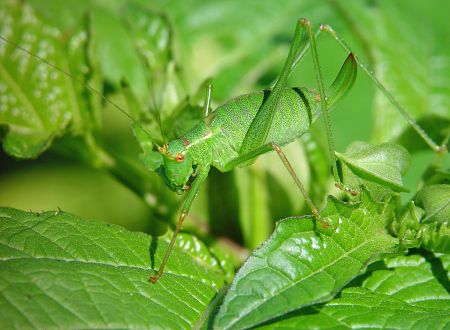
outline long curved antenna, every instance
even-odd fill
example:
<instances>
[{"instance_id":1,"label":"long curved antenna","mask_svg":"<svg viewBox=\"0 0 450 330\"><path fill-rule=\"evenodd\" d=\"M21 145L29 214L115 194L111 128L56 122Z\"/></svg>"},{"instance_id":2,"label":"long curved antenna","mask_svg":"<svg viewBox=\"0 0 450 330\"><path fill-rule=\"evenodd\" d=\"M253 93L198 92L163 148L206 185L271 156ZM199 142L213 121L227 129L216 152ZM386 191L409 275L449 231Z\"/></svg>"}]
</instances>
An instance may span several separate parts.
<instances>
[{"instance_id":1,"label":"long curved antenna","mask_svg":"<svg viewBox=\"0 0 450 330\"><path fill-rule=\"evenodd\" d=\"M78 77L75 76L63 69L41 57L37 55L32 53L23 47L7 39L0 35L0 39L6 43L11 45L22 51L30 56L40 60L41 61L52 68L59 71L70 78L82 84L86 88L93 93L100 97L106 102L113 106L133 122L139 124L139 122L127 112L123 109L117 104L108 98L103 94ZM152 142L152 143L158 147L160 147L156 141L144 127L140 125L142 129Z\"/></svg>"},{"instance_id":2,"label":"long curved antenna","mask_svg":"<svg viewBox=\"0 0 450 330\"><path fill-rule=\"evenodd\" d=\"M153 117L157 122L164 144L168 143L162 124L160 112L156 110L161 108L160 102L157 102L154 89L152 85L152 87L150 90L151 109L150 108ZM165 84L167 82L164 82L164 86Z\"/></svg>"}]
</instances>

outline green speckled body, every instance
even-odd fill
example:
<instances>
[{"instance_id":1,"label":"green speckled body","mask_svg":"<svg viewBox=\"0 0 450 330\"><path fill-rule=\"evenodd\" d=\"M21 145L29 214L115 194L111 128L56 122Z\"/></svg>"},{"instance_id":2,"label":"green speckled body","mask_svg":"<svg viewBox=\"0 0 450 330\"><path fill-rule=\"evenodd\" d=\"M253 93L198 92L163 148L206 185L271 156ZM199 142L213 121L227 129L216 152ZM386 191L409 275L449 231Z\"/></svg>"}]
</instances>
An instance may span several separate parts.
<instances>
[{"instance_id":1,"label":"green speckled body","mask_svg":"<svg viewBox=\"0 0 450 330\"><path fill-rule=\"evenodd\" d=\"M241 148L247 132L260 107L268 92L258 92L240 96L219 107L206 118L178 140L182 143L191 155L195 164L210 164L223 172L231 170L230 162L241 156ZM319 102L316 98L316 94L306 88L289 88L283 90L266 142L273 142L279 145L285 145L306 132L319 112Z\"/></svg>"}]
</instances>

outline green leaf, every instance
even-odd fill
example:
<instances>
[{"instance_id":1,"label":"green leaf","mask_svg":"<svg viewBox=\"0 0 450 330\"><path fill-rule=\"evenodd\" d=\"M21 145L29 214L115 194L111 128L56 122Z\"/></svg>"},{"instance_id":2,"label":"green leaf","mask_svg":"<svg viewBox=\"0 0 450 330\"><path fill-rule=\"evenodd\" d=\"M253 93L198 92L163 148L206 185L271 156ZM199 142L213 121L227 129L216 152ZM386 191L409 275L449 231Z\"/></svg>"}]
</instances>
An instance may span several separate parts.
<instances>
[{"instance_id":1,"label":"green leaf","mask_svg":"<svg viewBox=\"0 0 450 330\"><path fill-rule=\"evenodd\" d=\"M435 222L439 224L448 223L450 220L450 185L446 184L438 184L425 187L418 192L415 200L417 205L421 206L425 209L426 213L426 219L423 221L430 222Z\"/></svg>"},{"instance_id":2,"label":"green leaf","mask_svg":"<svg viewBox=\"0 0 450 330\"><path fill-rule=\"evenodd\" d=\"M450 272L450 254L443 254L439 255L438 253L437 257L438 255L439 261L440 259L444 268L447 272Z\"/></svg>"},{"instance_id":3,"label":"green leaf","mask_svg":"<svg viewBox=\"0 0 450 330\"><path fill-rule=\"evenodd\" d=\"M424 7L417 2L413 4L409 1L391 2L380 1L371 13L371 19L370 26L360 26L360 31L370 31L371 48L375 61L374 71L380 80L412 117L419 119L431 119L434 123L427 130L438 143L444 138L438 130L439 123L445 123L449 126L449 97L450 91L447 79L450 73L449 46L445 41L447 32L436 27L435 22L440 13L450 9L449 5ZM409 127L408 123L386 98L378 91L375 100L375 109L373 136L374 141L379 142L392 141L399 136ZM416 133L409 143L426 147L423 142ZM419 21L428 28L420 29L411 29ZM411 10L405 10L405 6L411 6ZM434 7L438 10L429 10Z\"/></svg>"},{"instance_id":4,"label":"green leaf","mask_svg":"<svg viewBox=\"0 0 450 330\"><path fill-rule=\"evenodd\" d=\"M339 298L332 300L322 307L316 306L302 310L295 316L274 324L270 324L266 328L275 329L328 329L332 328L347 329L363 328L390 329L444 329L450 327L450 317L448 311L450 307L450 295L434 275L429 264L421 256L411 256L409 257L400 257L387 261L387 269L373 272L364 282L362 287L354 287L343 290Z\"/></svg>"},{"instance_id":5,"label":"green leaf","mask_svg":"<svg viewBox=\"0 0 450 330\"><path fill-rule=\"evenodd\" d=\"M278 65L282 65L285 58L294 26L300 11L303 17L307 17L314 21L320 17L325 18L330 22L330 10L324 5L318 11L317 4L313 1L300 1L293 0L285 1L282 6L275 2L247 1L239 3L239 11L226 0L207 2L195 0L182 2L170 0L152 2L158 7L166 12L171 19L177 41L183 47L183 51L176 55L183 60L184 77L194 86L198 84L206 77L214 76L214 98L223 101L248 91L250 86L254 86L260 79L270 79L264 83L265 88L279 73L280 68L272 69ZM245 27L241 24L246 21Z\"/></svg>"},{"instance_id":6,"label":"green leaf","mask_svg":"<svg viewBox=\"0 0 450 330\"><path fill-rule=\"evenodd\" d=\"M215 321L215 327L222 329L236 329L252 327L305 306L329 300L350 280L365 271L366 266L384 254L397 252L398 241L386 233L384 226L388 217L392 216L390 203L380 204L373 202L367 194L363 192L363 201L356 205L345 204L330 197L326 209L321 212L322 217L330 222L334 232L329 236L318 235L313 220L309 218L289 218L279 222L273 235L257 250L253 253L237 274L224 300Z\"/></svg>"},{"instance_id":7,"label":"green leaf","mask_svg":"<svg viewBox=\"0 0 450 330\"><path fill-rule=\"evenodd\" d=\"M150 105L151 111L158 112L157 116L164 117L174 110L185 96L184 88L180 82L173 58L172 39L172 33L170 24L167 17L163 14L159 14L136 5L126 4L121 14L121 17L133 43L136 51L139 56L145 60L146 67L145 73L149 82L149 91L146 92L141 99L146 105L151 100Z\"/></svg>"},{"instance_id":8,"label":"green leaf","mask_svg":"<svg viewBox=\"0 0 450 330\"><path fill-rule=\"evenodd\" d=\"M140 157L146 169L150 171L154 171L162 165L163 161L162 157L160 153L152 150L154 146L154 142L152 142L152 138L149 137L144 129L140 123L134 123L132 126L133 133L140 146L142 150Z\"/></svg>"},{"instance_id":9,"label":"green leaf","mask_svg":"<svg viewBox=\"0 0 450 330\"><path fill-rule=\"evenodd\" d=\"M424 187L419 191L416 197L416 201L417 205L422 206L425 210L425 217L420 222L420 227L418 231L417 236L423 247L435 252L450 253L450 229L449 225L450 217L450 185L444 184L437 184Z\"/></svg>"},{"instance_id":10,"label":"green leaf","mask_svg":"<svg viewBox=\"0 0 450 330\"><path fill-rule=\"evenodd\" d=\"M77 29L67 36L54 27L42 22L30 6L19 1L5 1L0 4L1 19L0 36L34 54L78 78L75 80L52 68L41 60L31 56L21 49L3 40L0 41L0 125L4 125L8 128L3 143L5 151L13 156L21 158L32 158L37 156L47 148L55 137L70 131L76 134L83 134L95 127L96 115L89 103L89 98L82 98L83 85L79 81L86 82L89 78L90 70L87 60L87 50L88 34L85 29Z\"/></svg>"},{"instance_id":11,"label":"green leaf","mask_svg":"<svg viewBox=\"0 0 450 330\"><path fill-rule=\"evenodd\" d=\"M421 225L417 235L419 241L423 247L431 251L441 253L450 253L450 227L446 224L440 226L435 223L427 223Z\"/></svg>"},{"instance_id":12,"label":"green leaf","mask_svg":"<svg viewBox=\"0 0 450 330\"><path fill-rule=\"evenodd\" d=\"M129 232L118 226L92 221L86 221L64 212L48 212L37 214L2 207L0 211L0 288L0 328L150 328L155 327L179 329L192 328L225 281L217 260L211 256L203 244L194 237L182 235L178 241L163 275L155 286L147 281L152 273L151 269L159 266L168 245L168 236L156 240L145 234Z\"/></svg>"},{"instance_id":13,"label":"green leaf","mask_svg":"<svg viewBox=\"0 0 450 330\"><path fill-rule=\"evenodd\" d=\"M450 229L447 222L441 224L436 221L427 221L428 217L426 212L411 201L401 216L393 221L391 225L391 228L396 236L400 239L402 245L409 248L416 247L422 247L434 252L446 253L450 253Z\"/></svg>"},{"instance_id":14,"label":"green leaf","mask_svg":"<svg viewBox=\"0 0 450 330\"><path fill-rule=\"evenodd\" d=\"M131 88L140 99L144 98L148 90L148 82L145 75L146 68L143 62L134 48L133 43L127 30L118 17L105 8L98 8L93 5L90 11L93 31L95 39L94 46L96 57L98 58L102 75L112 84L116 87L120 86L120 82L124 80L129 83Z\"/></svg>"},{"instance_id":15,"label":"green leaf","mask_svg":"<svg viewBox=\"0 0 450 330\"><path fill-rule=\"evenodd\" d=\"M408 191L403 185L402 177L409 165L410 157L407 151L399 145L388 143L377 145L373 145L363 142L353 142L347 149L345 153L335 152L337 157L347 165L355 175L359 176L363 180L370 181L387 186L395 191Z\"/></svg>"}]
</instances>

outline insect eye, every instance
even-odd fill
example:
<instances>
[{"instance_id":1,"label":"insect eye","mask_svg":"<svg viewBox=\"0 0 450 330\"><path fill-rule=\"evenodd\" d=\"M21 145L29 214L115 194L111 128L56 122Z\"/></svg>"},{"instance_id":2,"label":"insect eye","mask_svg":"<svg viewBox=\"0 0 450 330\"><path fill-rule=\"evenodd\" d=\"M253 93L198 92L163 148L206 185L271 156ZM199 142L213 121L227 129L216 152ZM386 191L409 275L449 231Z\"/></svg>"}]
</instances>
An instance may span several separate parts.
<instances>
[{"instance_id":1,"label":"insect eye","mask_svg":"<svg viewBox=\"0 0 450 330\"><path fill-rule=\"evenodd\" d=\"M177 153L175 156L175 160L178 162L180 162L184 161L184 155L180 153Z\"/></svg>"}]
</instances>

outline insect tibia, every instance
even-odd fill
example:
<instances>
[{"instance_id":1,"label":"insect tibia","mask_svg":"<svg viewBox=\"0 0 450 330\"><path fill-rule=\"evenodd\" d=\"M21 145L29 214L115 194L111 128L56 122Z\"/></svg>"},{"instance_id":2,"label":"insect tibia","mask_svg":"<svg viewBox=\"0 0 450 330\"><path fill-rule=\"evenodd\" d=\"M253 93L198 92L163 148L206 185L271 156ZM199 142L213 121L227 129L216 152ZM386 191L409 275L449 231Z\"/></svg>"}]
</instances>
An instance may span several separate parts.
<instances>
[{"instance_id":1,"label":"insect tibia","mask_svg":"<svg viewBox=\"0 0 450 330\"><path fill-rule=\"evenodd\" d=\"M320 26L320 30L321 30L325 32L334 33L334 31L329 25L325 24L321 24Z\"/></svg>"},{"instance_id":2,"label":"insect tibia","mask_svg":"<svg viewBox=\"0 0 450 330\"><path fill-rule=\"evenodd\" d=\"M298 22L301 26L303 26L307 27L311 26L311 24L309 20L305 18L300 18Z\"/></svg>"},{"instance_id":3,"label":"insect tibia","mask_svg":"<svg viewBox=\"0 0 450 330\"><path fill-rule=\"evenodd\" d=\"M447 146L444 144L443 144L439 146L436 146L435 151L439 154L444 155L442 154L447 154L448 152Z\"/></svg>"}]
</instances>

